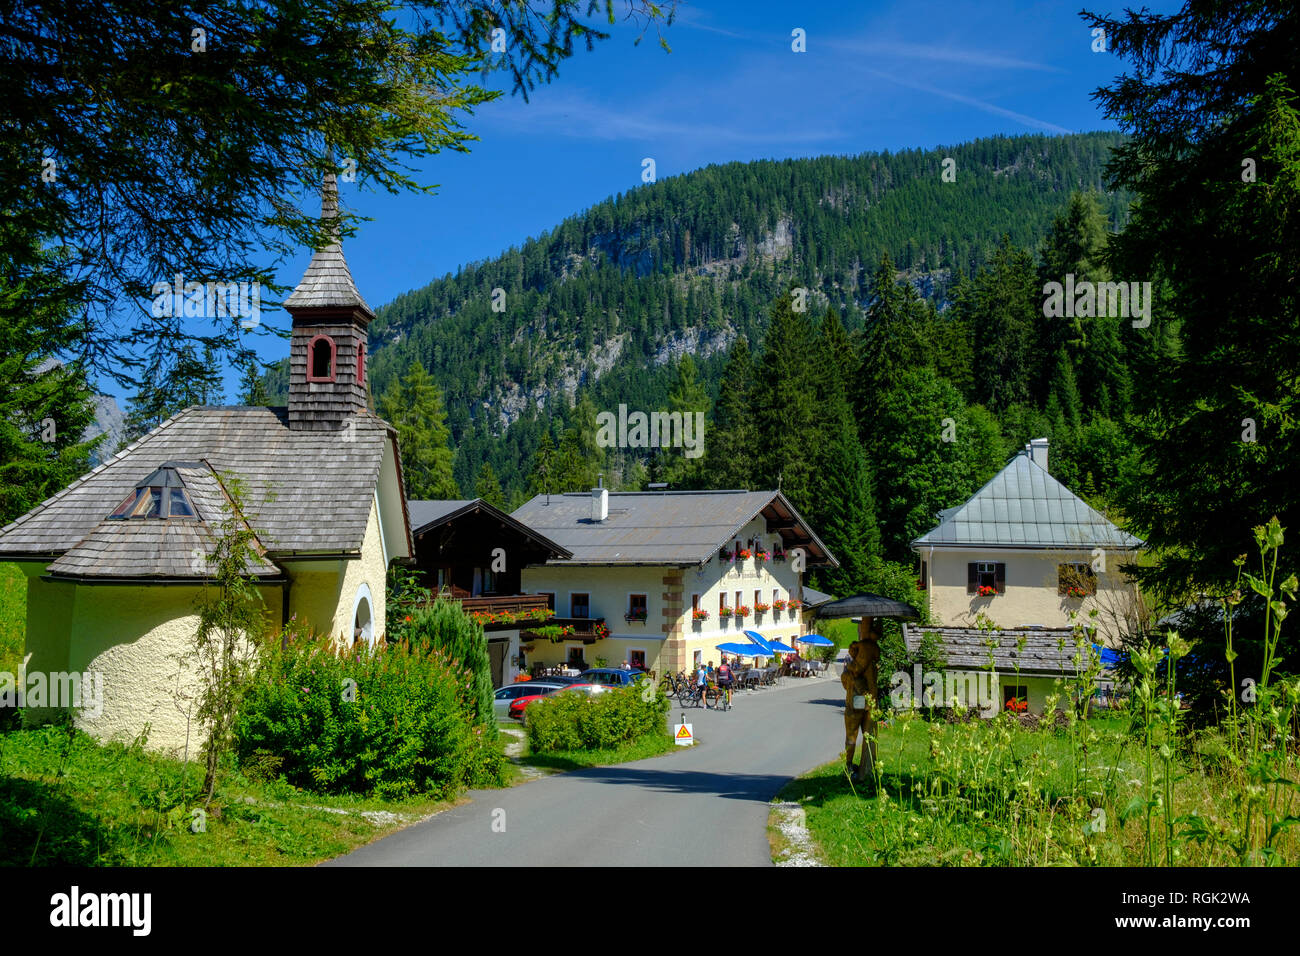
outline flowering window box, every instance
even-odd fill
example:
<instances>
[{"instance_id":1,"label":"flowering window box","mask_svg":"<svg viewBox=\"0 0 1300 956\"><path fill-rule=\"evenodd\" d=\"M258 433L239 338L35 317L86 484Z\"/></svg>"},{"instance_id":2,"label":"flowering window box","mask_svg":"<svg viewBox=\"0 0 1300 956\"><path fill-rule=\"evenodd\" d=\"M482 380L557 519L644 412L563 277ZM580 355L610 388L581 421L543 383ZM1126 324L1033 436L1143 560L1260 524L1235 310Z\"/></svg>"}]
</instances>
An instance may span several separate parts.
<instances>
[{"instance_id":1,"label":"flowering window box","mask_svg":"<svg viewBox=\"0 0 1300 956\"><path fill-rule=\"evenodd\" d=\"M735 609L735 617L742 619L748 616L751 612L749 607L745 605L741 605Z\"/></svg>"},{"instance_id":2,"label":"flowering window box","mask_svg":"<svg viewBox=\"0 0 1300 956\"><path fill-rule=\"evenodd\" d=\"M1085 588L1076 586L1066 588L1066 593L1068 597L1076 599L1081 599L1087 596L1089 592Z\"/></svg>"},{"instance_id":3,"label":"flowering window box","mask_svg":"<svg viewBox=\"0 0 1300 956\"><path fill-rule=\"evenodd\" d=\"M784 611L787 607L787 601L784 599L778 599L773 602L773 608L777 611Z\"/></svg>"},{"instance_id":4,"label":"flowering window box","mask_svg":"<svg viewBox=\"0 0 1300 956\"><path fill-rule=\"evenodd\" d=\"M737 558L740 560L744 560L748 559L752 556L752 552L748 549L740 549L737 553Z\"/></svg>"},{"instance_id":5,"label":"flowering window box","mask_svg":"<svg viewBox=\"0 0 1300 956\"><path fill-rule=\"evenodd\" d=\"M773 556L773 560L777 562L784 562L786 559L786 552L782 549L777 549Z\"/></svg>"},{"instance_id":6,"label":"flowering window box","mask_svg":"<svg viewBox=\"0 0 1300 956\"><path fill-rule=\"evenodd\" d=\"M771 556L766 550L760 550L755 553L755 558L760 564L770 560Z\"/></svg>"},{"instance_id":7,"label":"flowering window box","mask_svg":"<svg viewBox=\"0 0 1300 956\"><path fill-rule=\"evenodd\" d=\"M983 597L990 597L998 595L997 587L984 585L978 588L977 591L978 596Z\"/></svg>"},{"instance_id":8,"label":"flowering window box","mask_svg":"<svg viewBox=\"0 0 1300 956\"><path fill-rule=\"evenodd\" d=\"M707 610L699 609L694 609L692 613L692 619L697 622L709 620L709 613Z\"/></svg>"},{"instance_id":9,"label":"flowering window box","mask_svg":"<svg viewBox=\"0 0 1300 956\"><path fill-rule=\"evenodd\" d=\"M624 615L627 622L645 622L648 617L648 612L645 610L633 610Z\"/></svg>"},{"instance_id":10,"label":"flowering window box","mask_svg":"<svg viewBox=\"0 0 1300 956\"><path fill-rule=\"evenodd\" d=\"M733 609L723 606L719 611L719 617L725 619L731 617L733 613Z\"/></svg>"},{"instance_id":11,"label":"flowering window box","mask_svg":"<svg viewBox=\"0 0 1300 956\"><path fill-rule=\"evenodd\" d=\"M754 607L755 613L764 613L770 610L771 606L765 603L757 603Z\"/></svg>"}]
</instances>

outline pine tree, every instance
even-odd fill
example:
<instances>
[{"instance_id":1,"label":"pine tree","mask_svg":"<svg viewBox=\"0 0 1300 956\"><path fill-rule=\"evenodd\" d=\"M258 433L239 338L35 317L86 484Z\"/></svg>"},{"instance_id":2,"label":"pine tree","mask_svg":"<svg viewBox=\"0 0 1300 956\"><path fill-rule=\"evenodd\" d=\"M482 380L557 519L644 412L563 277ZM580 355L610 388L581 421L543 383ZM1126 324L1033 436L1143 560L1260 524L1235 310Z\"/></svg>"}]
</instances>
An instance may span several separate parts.
<instances>
[{"instance_id":1,"label":"pine tree","mask_svg":"<svg viewBox=\"0 0 1300 956\"><path fill-rule=\"evenodd\" d=\"M811 498L805 515L841 566L817 572L818 586L840 597L869 590L873 562L877 559L880 543L869 469L846 393L846 377L852 367L851 356L846 353L848 338L837 315L832 309L824 319L816 343L816 366L822 371L815 382L819 419L813 444L814 460Z\"/></svg>"},{"instance_id":2,"label":"pine tree","mask_svg":"<svg viewBox=\"0 0 1300 956\"><path fill-rule=\"evenodd\" d=\"M452 465L453 455L441 397L435 382L420 362L412 362L403 378L397 381L383 394L378 403L378 414L397 429L408 498L416 500L447 500L460 498L460 491L453 477Z\"/></svg>"},{"instance_id":3,"label":"pine tree","mask_svg":"<svg viewBox=\"0 0 1300 956\"><path fill-rule=\"evenodd\" d=\"M675 380L669 392L668 411L681 415L683 422L683 447L661 448L655 457L659 463L659 480L667 482L672 489L706 488L704 461L700 454L706 446L707 427L699 429L696 422L706 420L710 407L708 393L700 382L696 365L691 355L685 354L677 364ZM694 450L684 447L685 430L689 426L692 440L695 444ZM666 437L661 436L661 444Z\"/></svg>"},{"instance_id":4,"label":"pine tree","mask_svg":"<svg viewBox=\"0 0 1300 956\"><path fill-rule=\"evenodd\" d=\"M65 285L56 272L48 268L52 254L31 243L22 255L0 259L0 526L9 523L89 470L91 456L101 439L82 440L95 418L94 394L79 363L62 364L56 356L78 345L82 331L72 317L79 290Z\"/></svg>"},{"instance_id":5,"label":"pine tree","mask_svg":"<svg viewBox=\"0 0 1300 956\"><path fill-rule=\"evenodd\" d=\"M1028 402L1035 372L1033 344L1036 326L1042 314L1042 301L1031 257L1025 250L1015 247L1005 235L1002 244L995 250L988 269L980 272L975 281L975 303L978 319L974 341L974 390L976 400L996 413L1013 404Z\"/></svg>"},{"instance_id":6,"label":"pine tree","mask_svg":"<svg viewBox=\"0 0 1300 956\"><path fill-rule=\"evenodd\" d=\"M475 483L475 496L492 505L502 510L506 510L506 501L498 478L490 462L485 462L480 470L479 475Z\"/></svg>"},{"instance_id":7,"label":"pine tree","mask_svg":"<svg viewBox=\"0 0 1300 956\"><path fill-rule=\"evenodd\" d=\"M1088 316L1042 316L1037 318L1039 333L1038 354L1043 377L1035 393L1050 399L1051 379L1059 351L1064 348L1073 356L1079 377L1087 386L1081 392L1083 405L1109 416L1122 414L1127 408L1130 385L1119 334L1122 317L1109 315ZM1040 289L1049 282L1065 283L1067 275L1073 275L1076 288L1082 282L1101 283L1111 281L1111 272L1106 261L1109 238L1106 219L1096 193L1074 192L1066 209L1056 217L1045 241L1039 269Z\"/></svg>"},{"instance_id":8,"label":"pine tree","mask_svg":"<svg viewBox=\"0 0 1300 956\"><path fill-rule=\"evenodd\" d=\"M1251 548L1251 530L1275 515L1286 529L1300 528L1300 484L1295 477L1300 454L1300 382L1295 373L1300 321L1300 120L1296 91L1300 86L1295 54L1300 38L1293 4L1270 0L1245 6L1214 0L1168 15L1141 13L1114 19L1090 16L1094 26L1104 29L1116 53L1133 61L1133 72L1096 95L1108 115L1132 136L1117 150L1111 171L1118 185L1138 193L1132 219L1117 241L1116 260L1130 276L1168 287L1150 313L1150 328L1120 327L1133 355L1157 348L1162 333L1174 335L1179 345L1144 384L1135 471L1124 485L1123 510L1158 561L1132 569L1140 582L1177 601L1202 590L1228 592L1237 576L1234 558Z\"/></svg>"},{"instance_id":9,"label":"pine tree","mask_svg":"<svg viewBox=\"0 0 1300 956\"><path fill-rule=\"evenodd\" d=\"M705 449L705 480L709 487L727 489L751 489L758 486L757 433L752 396L756 387L754 365L746 338L738 337L732 345L722 377L712 423L708 427Z\"/></svg>"},{"instance_id":10,"label":"pine tree","mask_svg":"<svg viewBox=\"0 0 1300 956\"><path fill-rule=\"evenodd\" d=\"M810 510L812 495L813 452L818 421L812 360L814 338L807 312L794 311L791 294L787 292L775 302L754 387L753 399L759 487L780 488L800 512Z\"/></svg>"},{"instance_id":11,"label":"pine tree","mask_svg":"<svg viewBox=\"0 0 1300 956\"><path fill-rule=\"evenodd\" d=\"M865 429L874 416L881 396L891 390L908 370L929 364L929 353L926 341L927 309L910 283L899 283L892 259L886 254L880 258L872 283L872 301L867 311L860 352L861 363L854 388L854 404L859 414L860 423Z\"/></svg>"},{"instance_id":12,"label":"pine tree","mask_svg":"<svg viewBox=\"0 0 1300 956\"><path fill-rule=\"evenodd\" d=\"M268 406L272 404L267 391L264 373L266 369L258 361L255 353L250 349L241 353L237 363L242 369L240 381L240 404L247 406Z\"/></svg>"},{"instance_id":13,"label":"pine tree","mask_svg":"<svg viewBox=\"0 0 1300 956\"><path fill-rule=\"evenodd\" d=\"M532 461L529 477L529 492L534 495L555 493L560 490L557 480L557 456L555 446L549 431L544 431Z\"/></svg>"},{"instance_id":14,"label":"pine tree","mask_svg":"<svg viewBox=\"0 0 1300 956\"><path fill-rule=\"evenodd\" d=\"M224 401L221 369L214 350L206 345L201 360L191 345L184 345L176 353L169 367L154 363L148 369L137 393L129 399L121 448L130 444L184 409L193 406L218 405Z\"/></svg>"}]
</instances>

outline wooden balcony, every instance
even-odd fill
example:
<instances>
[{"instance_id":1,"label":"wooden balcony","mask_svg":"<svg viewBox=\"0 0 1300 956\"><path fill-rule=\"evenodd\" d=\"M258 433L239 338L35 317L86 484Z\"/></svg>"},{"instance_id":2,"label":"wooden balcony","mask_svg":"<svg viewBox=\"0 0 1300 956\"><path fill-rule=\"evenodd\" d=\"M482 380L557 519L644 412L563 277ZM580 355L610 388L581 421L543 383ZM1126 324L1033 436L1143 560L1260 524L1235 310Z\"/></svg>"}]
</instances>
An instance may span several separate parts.
<instances>
[{"instance_id":1,"label":"wooden balcony","mask_svg":"<svg viewBox=\"0 0 1300 956\"><path fill-rule=\"evenodd\" d=\"M601 639L596 630L598 626L604 626L605 618L588 618L552 617L544 623L549 626L574 627L574 632L563 639L573 641L579 640L589 644ZM528 630L526 626L521 626L521 638L530 639Z\"/></svg>"},{"instance_id":2,"label":"wooden balcony","mask_svg":"<svg viewBox=\"0 0 1300 956\"><path fill-rule=\"evenodd\" d=\"M470 612L500 613L505 612L517 613L543 609L548 607L548 599L546 595L519 594L515 595L499 595L472 597L453 594L453 598L461 601L463 610Z\"/></svg>"},{"instance_id":3,"label":"wooden balcony","mask_svg":"<svg viewBox=\"0 0 1300 956\"><path fill-rule=\"evenodd\" d=\"M527 615L531 612L542 611L548 609L548 597L544 595L529 594L470 596L464 590L457 588L446 589L443 595L444 599L459 601L466 613L484 615L509 614L517 617ZM549 623L549 620L539 621L484 621L483 626L486 631L506 630L525 627L529 624Z\"/></svg>"}]
</instances>

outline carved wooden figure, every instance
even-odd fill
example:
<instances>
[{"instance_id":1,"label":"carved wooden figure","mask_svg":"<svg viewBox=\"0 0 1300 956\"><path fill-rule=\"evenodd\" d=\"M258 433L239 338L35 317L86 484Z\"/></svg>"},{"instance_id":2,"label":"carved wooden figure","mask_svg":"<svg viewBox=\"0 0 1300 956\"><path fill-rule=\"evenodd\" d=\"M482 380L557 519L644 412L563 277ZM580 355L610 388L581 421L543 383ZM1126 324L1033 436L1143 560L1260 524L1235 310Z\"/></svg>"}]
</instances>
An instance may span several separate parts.
<instances>
[{"instance_id":1,"label":"carved wooden figure","mask_svg":"<svg viewBox=\"0 0 1300 956\"><path fill-rule=\"evenodd\" d=\"M876 619L863 617L859 625L859 638L849 646L850 659L840 678L846 692L844 717L845 729L846 768L857 782L865 780L871 775L876 757L874 706L878 698L878 667L881 654L879 644L882 628ZM859 731L864 736L860 765L854 768L854 758Z\"/></svg>"}]
</instances>

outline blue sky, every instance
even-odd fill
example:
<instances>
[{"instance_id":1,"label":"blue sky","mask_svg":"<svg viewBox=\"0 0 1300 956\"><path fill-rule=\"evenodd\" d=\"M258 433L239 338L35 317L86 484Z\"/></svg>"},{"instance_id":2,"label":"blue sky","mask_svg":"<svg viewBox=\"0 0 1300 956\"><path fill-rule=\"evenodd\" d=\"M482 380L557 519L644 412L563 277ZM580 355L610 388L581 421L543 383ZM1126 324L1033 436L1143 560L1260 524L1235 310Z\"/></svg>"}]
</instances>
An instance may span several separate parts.
<instances>
[{"instance_id":1,"label":"blue sky","mask_svg":"<svg viewBox=\"0 0 1300 956\"><path fill-rule=\"evenodd\" d=\"M731 0L678 5L677 21L663 32L673 51L663 52L652 27L638 47L638 26L621 22L608 40L562 64L558 79L534 92L529 102L512 95L483 106L465 123L480 139L468 154L444 153L422 164L423 182L440 186L434 194L393 196L342 182L341 199L348 208L370 219L344 247L360 291L375 308L472 260L487 258L519 244L606 197L641 185L642 159L652 157L660 179L713 163L938 146L1001 133L1057 133L1115 128L1104 120L1090 94L1126 68L1111 52L1097 53L1078 4L1054 2L964 4L949 2L784 3ZM287 356L287 341L267 337L255 341L264 360ZM280 281L294 285L310 257L306 251L279 269ZM263 310L263 322L283 327L289 323L283 311ZM806 32L806 53L791 51L793 29ZM1167 13L1177 5L1162 2L1151 9ZM228 401L236 392L233 373L228 380ZM1090 7L1114 14L1121 6Z\"/></svg>"}]
</instances>

